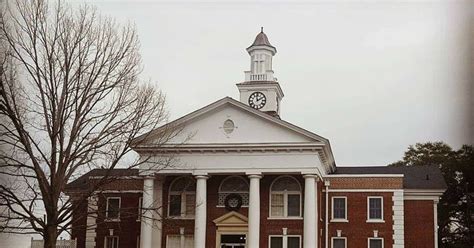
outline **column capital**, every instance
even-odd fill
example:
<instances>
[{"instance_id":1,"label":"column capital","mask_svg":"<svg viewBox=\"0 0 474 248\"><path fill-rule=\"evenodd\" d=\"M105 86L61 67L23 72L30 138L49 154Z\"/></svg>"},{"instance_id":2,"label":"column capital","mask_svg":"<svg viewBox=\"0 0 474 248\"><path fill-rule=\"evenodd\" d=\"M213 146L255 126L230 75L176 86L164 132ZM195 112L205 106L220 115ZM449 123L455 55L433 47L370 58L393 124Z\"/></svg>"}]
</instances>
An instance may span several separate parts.
<instances>
[{"instance_id":1,"label":"column capital","mask_svg":"<svg viewBox=\"0 0 474 248\"><path fill-rule=\"evenodd\" d=\"M260 174L248 174L248 176L247 174L248 178L256 178L260 179L264 176Z\"/></svg>"},{"instance_id":2,"label":"column capital","mask_svg":"<svg viewBox=\"0 0 474 248\"><path fill-rule=\"evenodd\" d=\"M205 175L195 175L194 177L197 179L202 179L206 180L209 179L209 176Z\"/></svg>"},{"instance_id":3,"label":"column capital","mask_svg":"<svg viewBox=\"0 0 474 248\"><path fill-rule=\"evenodd\" d=\"M318 175L314 174L303 174L303 178L313 178L317 179L320 177Z\"/></svg>"}]
</instances>

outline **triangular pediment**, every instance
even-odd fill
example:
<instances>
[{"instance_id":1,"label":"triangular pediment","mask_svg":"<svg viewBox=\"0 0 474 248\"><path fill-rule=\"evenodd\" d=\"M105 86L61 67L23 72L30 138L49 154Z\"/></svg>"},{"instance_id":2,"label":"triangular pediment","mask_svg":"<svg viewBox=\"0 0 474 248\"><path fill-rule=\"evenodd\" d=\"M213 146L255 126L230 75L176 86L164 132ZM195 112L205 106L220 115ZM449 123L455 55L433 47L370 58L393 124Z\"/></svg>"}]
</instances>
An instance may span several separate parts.
<instances>
[{"instance_id":1,"label":"triangular pediment","mask_svg":"<svg viewBox=\"0 0 474 248\"><path fill-rule=\"evenodd\" d=\"M179 144L194 145L213 144L217 145L221 144L225 145L232 144L289 144L287 143L299 144L310 143L323 145L328 143L327 139L275 117L251 108L231 98L227 97L189 114L175 121L171 122L168 126L181 127L179 134L166 142L169 144ZM168 128L165 126L153 131L134 140L134 143L138 146L144 146L156 144L159 136L162 130Z\"/></svg>"},{"instance_id":2,"label":"triangular pediment","mask_svg":"<svg viewBox=\"0 0 474 248\"><path fill-rule=\"evenodd\" d=\"M245 216L237 212L233 211L219 217L212 221L217 225L215 226L247 226L248 224L248 218Z\"/></svg>"}]
</instances>

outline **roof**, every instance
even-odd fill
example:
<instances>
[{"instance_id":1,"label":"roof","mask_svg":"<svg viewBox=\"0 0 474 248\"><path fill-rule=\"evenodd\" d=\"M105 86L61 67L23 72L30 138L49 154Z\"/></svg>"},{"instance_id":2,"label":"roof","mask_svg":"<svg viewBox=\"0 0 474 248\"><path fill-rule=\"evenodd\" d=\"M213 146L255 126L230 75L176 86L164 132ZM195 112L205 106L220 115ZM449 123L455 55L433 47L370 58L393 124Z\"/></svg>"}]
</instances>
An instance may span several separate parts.
<instances>
[{"instance_id":1,"label":"roof","mask_svg":"<svg viewBox=\"0 0 474 248\"><path fill-rule=\"evenodd\" d=\"M276 48L275 47L271 45L266 34L263 32L263 28L262 26L261 31L256 37L253 43L249 48L253 46L268 46L274 48Z\"/></svg>"},{"instance_id":2,"label":"roof","mask_svg":"<svg viewBox=\"0 0 474 248\"><path fill-rule=\"evenodd\" d=\"M348 174L352 175L363 174L404 174L404 189L438 189L443 190L447 188L446 184L440 169L436 166L427 165L425 166L396 166L364 167L336 167L336 171L332 174L337 174L341 175Z\"/></svg>"},{"instance_id":3,"label":"roof","mask_svg":"<svg viewBox=\"0 0 474 248\"><path fill-rule=\"evenodd\" d=\"M145 144L148 139L168 128L167 126L179 126L198 117L223 105L228 104L232 105L248 112L254 114L272 122L276 124L294 131L300 134L323 143L325 144L324 148L324 152L326 153L328 161L327 162L328 167L331 167L331 172L335 164L335 160L331 148L329 140L321 136L302 128L281 119L273 116L264 112L257 110L230 97L225 97L212 103L177 119L169 123L155 129L132 140L132 150L133 148L136 152L144 142Z\"/></svg>"},{"instance_id":4,"label":"roof","mask_svg":"<svg viewBox=\"0 0 474 248\"><path fill-rule=\"evenodd\" d=\"M98 169L94 169L83 175L71 182L67 184L66 188L67 192L69 190L86 190L89 185L91 176L92 177L101 177L107 175L109 172L108 176L112 178L115 177L121 177L138 176L139 174L139 170L137 169L122 168L106 169L100 169L96 168Z\"/></svg>"}]
</instances>

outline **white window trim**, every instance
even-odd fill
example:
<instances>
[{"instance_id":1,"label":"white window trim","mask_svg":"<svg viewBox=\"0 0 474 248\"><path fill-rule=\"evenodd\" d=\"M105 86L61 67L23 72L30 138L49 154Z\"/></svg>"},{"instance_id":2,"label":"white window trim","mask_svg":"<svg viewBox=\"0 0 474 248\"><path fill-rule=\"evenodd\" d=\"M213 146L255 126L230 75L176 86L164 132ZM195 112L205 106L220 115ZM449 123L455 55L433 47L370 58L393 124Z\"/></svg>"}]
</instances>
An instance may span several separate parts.
<instances>
[{"instance_id":1,"label":"white window trim","mask_svg":"<svg viewBox=\"0 0 474 248\"><path fill-rule=\"evenodd\" d=\"M269 235L268 238L268 247L271 248L271 238L274 237L280 237L282 238L282 242L283 242L284 238L282 237L286 236L287 238L294 237L298 237L299 239L299 248L303 247L302 246L302 235ZM284 248L285 247L288 246L283 244L282 244Z\"/></svg>"},{"instance_id":2,"label":"white window trim","mask_svg":"<svg viewBox=\"0 0 474 248\"><path fill-rule=\"evenodd\" d=\"M274 179L270 186L269 199L269 215L268 219L302 219L302 199L303 195L302 194L302 188L300 183L297 179L292 176L287 175L283 175L278 177ZM275 182L280 179L285 177L289 177L296 181L300 189L299 191L273 191L272 189ZM271 206L272 208L272 194L275 193L283 194L283 216L276 216L272 215ZM299 206L300 207L299 212L299 216L288 216L288 195L291 194L298 194L300 199Z\"/></svg>"},{"instance_id":3,"label":"white window trim","mask_svg":"<svg viewBox=\"0 0 474 248\"><path fill-rule=\"evenodd\" d=\"M249 190L250 190L250 186L249 183L244 177L235 175L233 176L229 176L225 178L222 181L219 186L218 191L218 196L219 198L219 194L224 193L232 194L232 193L236 194L243 193L249 194L251 192L247 191L222 191L221 189L224 182L231 178L235 178L236 177L241 179L246 183ZM222 208L226 206L217 204L216 207ZM245 208L243 207L248 208L248 205L243 205L240 207Z\"/></svg>"},{"instance_id":4,"label":"white window trim","mask_svg":"<svg viewBox=\"0 0 474 248\"><path fill-rule=\"evenodd\" d=\"M119 236L113 235L109 236L105 236L104 239L104 248L107 248L107 238L113 237L117 238L117 247L119 247Z\"/></svg>"},{"instance_id":5,"label":"white window trim","mask_svg":"<svg viewBox=\"0 0 474 248\"><path fill-rule=\"evenodd\" d=\"M347 248L347 237L331 237L331 248L335 247L334 246L334 239L344 239L345 241L345 248Z\"/></svg>"},{"instance_id":6,"label":"white window trim","mask_svg":"<svg viewBox=\"0 0 474 248\"><path fill-rule=\"evenodd\" d=\"M193 219L196 217L193 215L187 215L185 214L186 206L186 196L187 194L194 195L195 197L196 192L194 191L184 191L180 192L176 191L171 191L171 188L176 181L186 177L178 177L172 181L169 187L168 196L168 217L174 219ZM179 216L171 216L170 213L170 203L171 199L170 199L172 195L180 195L181 197L181 212L180 210L181 215Z\"/></svg>"},{"instance_id":7,"label":"white window trim","mask_svg":"<svg viewBox=\"0 0 474 248\"><path fill-rule=\"evenodd\" d=\"M168 247L170 235L171 236L179 237L180 239L180 247L185 247L185 238L188 237L192 237L190 238L194 239L194 235L192 234L170 234L166 235L166 247Z\"/></svg>"},{"instance_id":8,"label":"white window trim","mask_svg":"<svg viewBox=\"0 0 474 248\"><path fill-rule=\"evenodd\" d=\"M120 221L121 198L122 197L107 197L106 200L106 211L105 220L108 221ZM119 204L118 209L119 209L118 213L118 217L116 218L112 218L108 217L109 209L109 199L117 199L119 200Z\"/></svg>"},{"instance_id":9,"label":"white window trim","mask_svg":"<svg viewBox=\"0 0 474 248\"><path fill-rule=\"evenodd\" d=\"M370 248L370 240L381 240L382 242L382 248L384 248L384 238L380 237L369 237L368 239L367 246L368 244L368 248Z\"/></svg>"},{"instance_id":10,"label":"white window trim","mask_svg":"<svg viewBox=\"0 0 474 248\"><path fill-rule=\"evenodd\" d=\"M349 222L348 219L347 198L346 196L332 196L331 199L331 222ZM338 199L336 198L341 198L345 200L345 218L334 218L334 199Z\"/></svg>"},{"instance_id":11,"label":"white window trim","mask_svg":"<svg viewBox=\"0 0 474 248\"><path fill-rule=\"evenodd\" d=\"M384 223L384 203L383 196L368 196L367 199L367 218L366 222L373 223ZM370 218L370 199L381 199L381 217L380 219L376 219Z\"/></svg>"}]
</instances>

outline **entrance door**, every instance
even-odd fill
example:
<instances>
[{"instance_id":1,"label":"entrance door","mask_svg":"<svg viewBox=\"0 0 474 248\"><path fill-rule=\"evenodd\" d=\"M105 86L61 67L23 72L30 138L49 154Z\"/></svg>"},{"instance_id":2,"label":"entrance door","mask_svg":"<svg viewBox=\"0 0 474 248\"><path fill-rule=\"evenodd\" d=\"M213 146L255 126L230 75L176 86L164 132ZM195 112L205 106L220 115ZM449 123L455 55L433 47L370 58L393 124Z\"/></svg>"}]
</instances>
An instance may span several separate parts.
<instances>
[{"instance_id":1,"label":"entrance door","mask_svg":"<svg viewBox=\"0 0 474 248\"><path fill-rule=\"evenodd\" d=\"M246 244L246 235L223 235L225 234L221 235L221 243L220 248L244 248L246 247L245 242Z\"/></svg>"}]
</instances>

